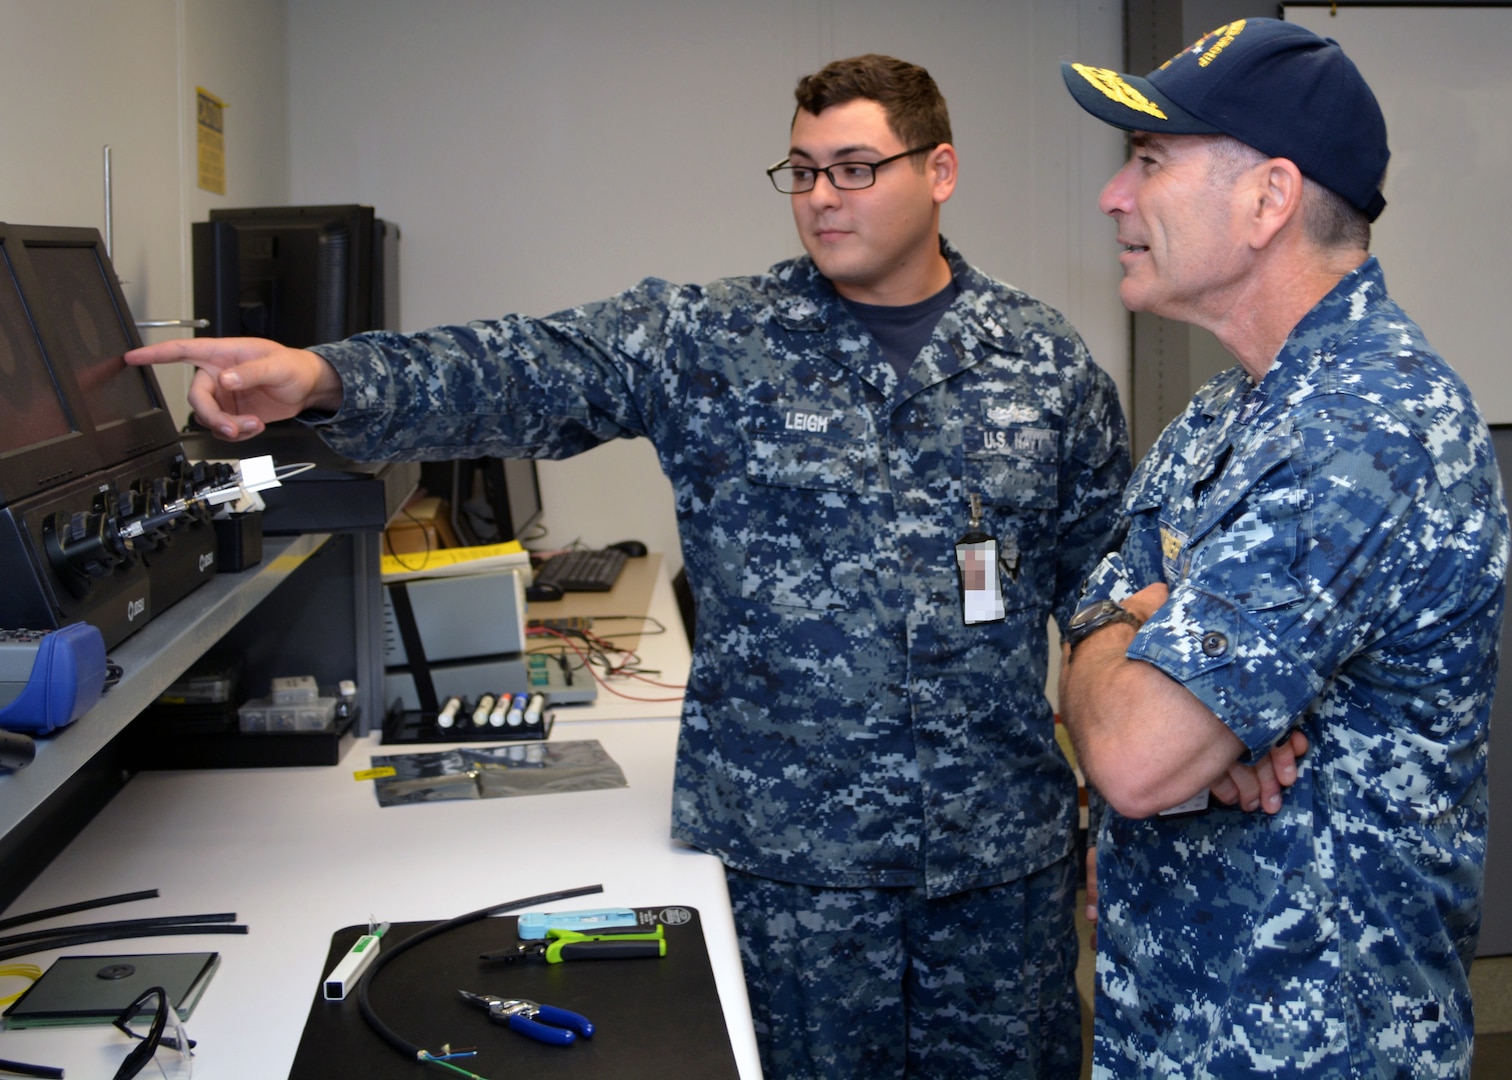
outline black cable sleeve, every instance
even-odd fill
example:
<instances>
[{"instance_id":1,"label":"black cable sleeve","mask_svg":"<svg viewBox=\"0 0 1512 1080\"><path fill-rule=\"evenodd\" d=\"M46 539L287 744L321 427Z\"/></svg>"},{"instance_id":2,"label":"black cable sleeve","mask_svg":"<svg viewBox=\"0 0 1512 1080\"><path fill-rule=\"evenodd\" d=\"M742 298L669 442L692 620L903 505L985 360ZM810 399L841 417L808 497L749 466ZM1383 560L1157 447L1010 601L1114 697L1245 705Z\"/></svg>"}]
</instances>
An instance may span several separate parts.
<instances>
[{"instance_id":1,"label":"black cable sleeve","mask_svg":"<svg viewBox=\"0 0 1512 1080\"><path fill-rule=\"evenodd\" d=\"M383 967L394 958L416 945L473 921L516 908L541 906L570 898L603 892L602 884L571 889L510 901L477 910L431 926L406 939L391 949L382 950L358 982L357 1001L360 1013L367 1024L382 1040L411 1060L418 1060L425 1051L404 1039L378 1017L369 1000L369 987Z\"/></svg>"},{"instance_id":2,"label":"black cable sleeve","mask_svg":"<svg viewBox=\"0 0 1512 1080\"><path fill-rule=\"evenodd\" d=\"M121 920L84 924L79 924L29 931L0 938L0 950L23 943L44 940L50 937L65 936L80 932L123 931L119 936L126 937L132 936L125 931L141 928L146 929L158 926L179 925L193 925L207 923L231 923L237 918L234 912L181 916L163 916L129 920Z\"/></svg>"},{"instance_id":3,"label":"black cable sleeve","mask_svg":"<svg viewBox=\"0 0 1512 1080\"><path fill-rule=\"evenodd\" d=\"M86 910L145 899L157 898L160 894L157 888L135 892L119 894L45 909L0 920L0 931L19 925Z\"/></svg>"},{"instance_id":4,"label":"black cable sleeve","mask_svg":"<svg viewBox=\"0 0 1512 1080\"><path fill-rule=\"evenodd\" d=\"M0 1073L6 1073L39 1078L43 1080L63 1080L65 1074L63 1068L22 1063L0 1059Z\"/></svg>"},{"instance_id":5,"label":"black cable sleeve","mask_svg":"<svg viewBox=\"0 0 1512 1080\"><path fill-rule=\"evenodd\" d=\"M23 944L7 949L0 949L0 961L6 960L44 950L105 941L147 937L202 934L248 934L248 927L243 924L230 925L222 924L188 925L180 923L169 926L143 928L127 932L103 931L77 934L71 937L61 937Z\"/></svg>"}]
</instances>

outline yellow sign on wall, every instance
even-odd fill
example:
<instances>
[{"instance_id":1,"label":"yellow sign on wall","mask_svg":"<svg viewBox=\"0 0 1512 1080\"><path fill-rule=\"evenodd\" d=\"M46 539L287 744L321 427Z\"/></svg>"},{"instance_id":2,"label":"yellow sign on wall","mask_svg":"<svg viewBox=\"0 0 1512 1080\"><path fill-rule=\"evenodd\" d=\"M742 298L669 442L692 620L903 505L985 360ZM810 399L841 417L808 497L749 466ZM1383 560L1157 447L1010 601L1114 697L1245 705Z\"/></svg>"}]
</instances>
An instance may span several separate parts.
<instances>
[{"instance_id":1,"label":"yellow sign on wall","mask_svg":"<svg viewBox=\"0 0 1512 1080\"><path fill-rule=\"evenodd\" d=\"M202 88L197 88L197 110L198 186L202 189L221 195L226 194L226 179L224 145L224 118L225 102Z\"/></svg>"}]
</instances>

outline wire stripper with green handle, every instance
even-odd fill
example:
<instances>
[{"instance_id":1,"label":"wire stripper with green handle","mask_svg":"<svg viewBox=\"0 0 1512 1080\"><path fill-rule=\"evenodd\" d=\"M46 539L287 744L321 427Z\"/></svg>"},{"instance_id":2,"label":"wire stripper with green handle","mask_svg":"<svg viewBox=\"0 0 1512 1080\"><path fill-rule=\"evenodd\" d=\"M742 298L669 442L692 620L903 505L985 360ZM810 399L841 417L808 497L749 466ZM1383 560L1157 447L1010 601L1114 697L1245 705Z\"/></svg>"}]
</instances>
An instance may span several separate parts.
<instances>
[{"instance_id":1,"label":"wire stripper with green handle","mask_svg":"<svg viewBox=\"0 0 1512 1080\"><path fill-rule=\"evenodd\" d=\"M553 964L571 960L600 960L657 957L666 956L665 928L659 924L651 931L634 931L616 932L611 930L590 934L558 928L547 929L547 940L526 942L512 948L481 954L480 960L510 963L525 961L542 961Z\"/></svg>"}]
</instances>

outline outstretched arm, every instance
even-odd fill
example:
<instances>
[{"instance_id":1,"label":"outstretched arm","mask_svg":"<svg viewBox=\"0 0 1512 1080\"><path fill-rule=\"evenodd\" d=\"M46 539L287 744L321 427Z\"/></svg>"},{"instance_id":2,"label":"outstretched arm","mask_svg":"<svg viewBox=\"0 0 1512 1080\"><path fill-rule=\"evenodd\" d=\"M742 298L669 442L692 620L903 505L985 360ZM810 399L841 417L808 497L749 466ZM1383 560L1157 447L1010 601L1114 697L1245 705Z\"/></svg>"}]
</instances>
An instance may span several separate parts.
<instances>
[{"instance_id":1,"label":"outstretched arm","mask_svg":"<svg viewBox=\"0 0 1512 1080\"><path fill-rule=\"evenodd\" d=\"M308 409L336 411L342 403L342 384L335 370L316 353L257 338L184 338L129 351L124 358L129 364L188 363L197 367L187 398L199 421L222 438L235 441L259 435L268 423L293 417Z\"/></svg>"}]
</instances>

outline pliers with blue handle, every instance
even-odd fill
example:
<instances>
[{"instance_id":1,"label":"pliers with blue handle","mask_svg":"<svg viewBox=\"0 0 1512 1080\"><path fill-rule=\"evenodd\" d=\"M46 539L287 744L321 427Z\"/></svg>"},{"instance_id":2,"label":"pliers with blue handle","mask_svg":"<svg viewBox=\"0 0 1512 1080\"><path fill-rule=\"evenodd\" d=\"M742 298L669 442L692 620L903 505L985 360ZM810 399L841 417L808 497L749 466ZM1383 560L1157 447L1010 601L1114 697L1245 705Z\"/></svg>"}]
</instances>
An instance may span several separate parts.
<instances>
[{"instance_id":1,"label":"pliers with blue handle","mask_svg":"<svg viewBox=\"0 0 1512 1080\"><path fill-rule=\"evenodd\" d=\"M505 1024L514 1031L540 1042L558 1046L571 1046L579 1035L589 1039L594 1033L594 1025L585 1017L574 1012L524 999L503 999L495 996L475 994L459 989L460 996L469 1002L485 1009L494 1022Z\"/></svg>"}]
</instances>

